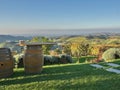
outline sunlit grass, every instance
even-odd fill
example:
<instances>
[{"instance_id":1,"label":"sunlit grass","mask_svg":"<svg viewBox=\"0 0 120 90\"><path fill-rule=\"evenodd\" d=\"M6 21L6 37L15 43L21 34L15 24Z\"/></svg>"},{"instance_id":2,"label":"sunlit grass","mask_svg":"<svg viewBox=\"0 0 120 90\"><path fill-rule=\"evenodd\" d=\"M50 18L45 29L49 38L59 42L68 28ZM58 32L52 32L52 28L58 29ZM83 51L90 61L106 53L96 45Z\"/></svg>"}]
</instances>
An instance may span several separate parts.
<instances>
[{"instance_id":1,"label":"sunlit grass","mask_svg":"<svg viewBox=\"0 0 120 90\"><path fill-rule=\"evenodd\" d=\"M16 69L15 68L14 73L10 78L0 79L0 90L36 90L119 90L120 88L120 75L118 74L111 73L106 71L102 69L97 69L92 67L88 64L63 64L65 65L59 64L61 65L56 65L44 66L43 68L43 72L39 74L37 74L29 75L24 73L24 69L22 68Z\"/></svg>"},{"instance_id":2,"label":"sunlit grass","mask_svg":"<svg viewBox=\"0 0 120 90\"><path fill-rule=\"evenodd\" d=\"M79 60L79 62L77 58L78 57L73 57L73 63L79 63L77 62L81 63L90 62L96 58L95 56L81 56Z\"/></svg>"}]
</instances>

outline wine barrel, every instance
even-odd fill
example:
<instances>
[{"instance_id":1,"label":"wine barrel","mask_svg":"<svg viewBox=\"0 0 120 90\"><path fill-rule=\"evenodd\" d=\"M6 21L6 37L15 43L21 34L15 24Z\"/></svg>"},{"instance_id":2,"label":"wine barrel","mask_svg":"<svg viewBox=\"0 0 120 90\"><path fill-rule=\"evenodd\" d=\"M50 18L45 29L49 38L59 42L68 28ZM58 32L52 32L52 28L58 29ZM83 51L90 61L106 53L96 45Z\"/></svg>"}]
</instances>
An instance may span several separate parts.
<instances>
[{"instance_id":1,"label":"wine barrel","mask_svg":"<svg viewBox=\"0 0 120 90\"><path fill-rule=\"evenodd\" d=\"M10 49L6 48L0 48L0 78L11 76L13 74L14 62L13 58L12 57Z\"/></svg>"},{"instance_id":2,"label":"wine barrel","mask_svg":"<svg viewBox=\"0 0 120 90\"><path fill-rule=\"evenodd\" d=\"M42 46L40 45L27 45L27 47L25 51L24 62L24 66L26 74L27 73L40 73L42 71L42 67L44 62L42 51Z\"/></svg>"}]
</instances>

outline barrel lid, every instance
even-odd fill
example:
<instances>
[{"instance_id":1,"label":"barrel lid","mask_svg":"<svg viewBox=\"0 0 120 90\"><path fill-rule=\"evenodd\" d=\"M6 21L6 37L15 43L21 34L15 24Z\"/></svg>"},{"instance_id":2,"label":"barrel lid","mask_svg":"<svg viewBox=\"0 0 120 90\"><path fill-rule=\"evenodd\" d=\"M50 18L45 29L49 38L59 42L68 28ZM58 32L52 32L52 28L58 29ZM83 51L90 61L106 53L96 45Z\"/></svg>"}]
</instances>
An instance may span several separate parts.
<instances>
[{"instance_id":1,"label":"barrel lid","mask_svg":"<svg viewBox=\"0 0 120 90\"><path fill-rule=\"evenodd\" d=\"M35 46L38 45L36 46L43 45L55 45L57 43L29 43L25 45L28 46Z\"/></svg>"}]
</instances>

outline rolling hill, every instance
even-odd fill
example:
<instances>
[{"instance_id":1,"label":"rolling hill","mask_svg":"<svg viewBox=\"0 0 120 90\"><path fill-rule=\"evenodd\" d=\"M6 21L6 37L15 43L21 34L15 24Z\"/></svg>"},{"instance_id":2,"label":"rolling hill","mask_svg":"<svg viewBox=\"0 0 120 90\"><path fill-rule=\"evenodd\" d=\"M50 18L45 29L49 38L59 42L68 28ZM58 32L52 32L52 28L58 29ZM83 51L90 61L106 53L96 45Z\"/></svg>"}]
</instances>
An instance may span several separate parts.
<instances>
[{"instance_id":1,"label":"rolling hill","mask_svg":"<svg viewBox=\"0 0 120 90\"><path fill-rule=\"evenodd\" d=\"M30 37L18 36L6 35L0 35L0 42L9 41L24 40L28 40L32 38Z\"/></svg>"}]
</instances>

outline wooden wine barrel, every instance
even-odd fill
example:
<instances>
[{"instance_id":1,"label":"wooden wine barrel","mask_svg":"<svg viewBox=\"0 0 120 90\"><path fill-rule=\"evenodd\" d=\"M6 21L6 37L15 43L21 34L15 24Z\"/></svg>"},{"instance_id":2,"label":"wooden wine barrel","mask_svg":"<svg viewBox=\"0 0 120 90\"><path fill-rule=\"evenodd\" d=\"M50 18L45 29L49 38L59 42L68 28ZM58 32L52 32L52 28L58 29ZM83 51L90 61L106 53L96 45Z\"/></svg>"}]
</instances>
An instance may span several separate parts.
<instances>
[{"instance_id":1,"label":"wooden wine barrel","mask_svg":"<svg viewBox=\"0 0 120 90\"><path fill-rule=\"evenodd\" d=\"M40 45L27 45L27 47L25 51L24 62L24 66L26 74L27 73L40 73L42 71L42 67L44 62L42 51L42 46Z\"/></svg>"},{"instance_id":2,"label":"wooden wine barrel","mask_svg":"<svg viewBox=\"0 0 120 90\"><path fill-rule=\"evenodd\" d=\"M6 48L0 48L0 78L11 76L13 74L14 62L14 61L11 54L10 49Z\"/></svg>"}]
</instances>

